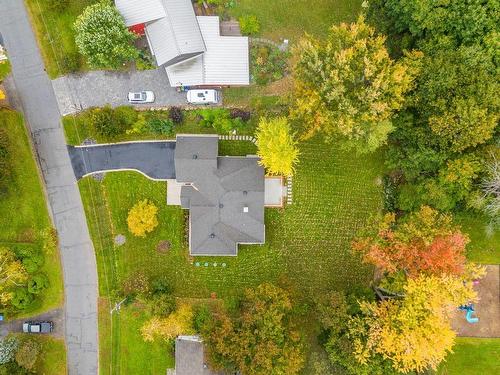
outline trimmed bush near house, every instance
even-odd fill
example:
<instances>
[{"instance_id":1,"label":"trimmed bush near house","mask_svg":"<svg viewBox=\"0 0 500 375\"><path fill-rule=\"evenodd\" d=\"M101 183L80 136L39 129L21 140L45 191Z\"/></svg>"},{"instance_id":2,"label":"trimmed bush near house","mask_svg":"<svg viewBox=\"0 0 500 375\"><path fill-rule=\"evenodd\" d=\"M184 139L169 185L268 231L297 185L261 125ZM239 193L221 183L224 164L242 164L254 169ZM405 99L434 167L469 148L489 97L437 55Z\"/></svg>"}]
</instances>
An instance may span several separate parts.
<instances>
[{"instance_id":1,"label":"trimmed bush near house","mask_svg":"<svg viewBox=\"0 0 500 375\"><path fill-rule=\"evenodd\" d=\"M260 24L256 16L254 15L248 15L239 18L240 29L242 34L245 35L252 36L258 34L260 31Z\"/></svg>"},{"instance_id":2,"label":"trimmed bush near house","mask_svg":"<svg viewBox=\"0 0 500 375\"><path fill-rule=\"evenodd\" d=\"M208 127L212 127L217 133L222 134L226 134L239 129L243 128L244 124L240 118L231 118L230 111L226 109L222 108L218 108L214 109L202 109L197 112L200 117L201 118L199 122L201 126Z\"/></svg>"},{"instance_id":3,"label":"trimmed bush near house","mask_svg":"<svg viewBox=\"0 0 500 375\"><path fill-rule=\"evenodd\" d=\"M173 122L173 123L177 125L181 124L184 120L184 113L182 109L182 108L174 106L169 109L169 117Z\"/></svg>"},{"instance_id":4,"label":"trimmed bush near house","mask_svg":"<svg viewBox=\"0 0 500 375\"><path fill-rule=\"evenodd\" d=\"M170 119L151 118L147 123L148 126L150 131L155 134L164 135L173 135L174 131L173 132L174 125L173 121Z\"/></svg>"}]
</instances>

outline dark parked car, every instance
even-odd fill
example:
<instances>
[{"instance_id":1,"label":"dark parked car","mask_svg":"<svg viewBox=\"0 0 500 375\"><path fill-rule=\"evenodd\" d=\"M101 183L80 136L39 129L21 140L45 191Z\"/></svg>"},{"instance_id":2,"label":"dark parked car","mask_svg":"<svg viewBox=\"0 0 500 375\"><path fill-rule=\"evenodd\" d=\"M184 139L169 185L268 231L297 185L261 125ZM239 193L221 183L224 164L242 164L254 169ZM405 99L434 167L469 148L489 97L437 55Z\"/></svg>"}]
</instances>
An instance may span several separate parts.
<instances>
[{"instance_id":1,"label":"dark parked car","mask_svg":"<svg viewBox=\"0 0 500 375\"><path fill-rule=\"evenodd\" d=\"M23 323L23 332L26 333L51 333L53 330L53 322L47 321L41 322L37 322L29 321L31 322L27 322Z\"/></svg>"}]
</instances>

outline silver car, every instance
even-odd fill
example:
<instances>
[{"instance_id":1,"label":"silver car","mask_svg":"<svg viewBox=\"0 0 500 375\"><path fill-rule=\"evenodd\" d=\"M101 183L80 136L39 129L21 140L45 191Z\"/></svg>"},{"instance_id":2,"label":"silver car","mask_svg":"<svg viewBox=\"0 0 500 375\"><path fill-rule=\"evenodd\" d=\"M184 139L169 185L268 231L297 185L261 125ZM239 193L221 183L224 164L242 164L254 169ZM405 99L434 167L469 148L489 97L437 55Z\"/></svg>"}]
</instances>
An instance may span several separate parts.
<instances>
[{"instance_id":1,"label":"silver car","mask_svg":"<svg viewBox=\"0 0 500 375\"><path fill-rule=\"evenodd\" d=\"M142 91L138 92L129 92L128 95L128 102L132 104L134 104L153 103L155 100L155 96L153 92L151 91Z\"/></svg>"},{"instance_id":2,"label":"silver car","mask_svg":"<svg viewBox=\"0 0 500 375\"><path fill-rule=\"evenodd\" d=\"M28 322L23 323L23 332L26 333L49 333L53 331L53 323L49 321L37 322L30 321Z\"/></svg>"}]
</instances>

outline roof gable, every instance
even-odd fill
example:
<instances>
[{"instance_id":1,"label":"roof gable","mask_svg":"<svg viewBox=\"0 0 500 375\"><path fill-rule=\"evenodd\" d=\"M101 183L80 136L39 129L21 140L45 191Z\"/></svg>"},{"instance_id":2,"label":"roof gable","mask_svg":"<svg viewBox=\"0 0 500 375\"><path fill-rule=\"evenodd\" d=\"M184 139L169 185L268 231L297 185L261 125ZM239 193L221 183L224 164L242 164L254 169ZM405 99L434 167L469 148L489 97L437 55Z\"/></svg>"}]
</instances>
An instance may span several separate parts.
<instances>
[{"instance_id":1,"label":"roof gable","mask_svg":"<svg viewBox=\"0 0 500 375\"><path fill-rule=\"evenodd\" d=\"M156 20L166 16L166 12L161 0L115 0L115 6L124 19L125 23L128 27Z\"/></svg>"},{"instance_id":2,"label":"roof gable","mask_svg":"<svg viewBox=\"0 0 500 375\"><path fill-rule=\"evenodd\" d=\"M201 54L206 50L205 44L190 0L161 0L166 16L150 23L146 27L146 32L152 50L158 65L164 65L169 66Z\"/></svg>"}]
</instances>

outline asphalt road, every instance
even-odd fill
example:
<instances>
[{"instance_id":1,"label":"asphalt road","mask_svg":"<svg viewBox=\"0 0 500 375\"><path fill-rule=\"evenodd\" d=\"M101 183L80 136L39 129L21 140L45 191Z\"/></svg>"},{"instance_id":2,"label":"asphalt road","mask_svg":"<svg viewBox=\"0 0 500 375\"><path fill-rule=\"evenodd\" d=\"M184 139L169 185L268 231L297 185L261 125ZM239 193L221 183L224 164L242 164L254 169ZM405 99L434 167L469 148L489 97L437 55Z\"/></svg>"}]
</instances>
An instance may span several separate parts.
<instances>
[{"instance_id":1,"label":"asphalt road","mask_svg":"<svg viewBox=\"0 0 500 375\"><path fill-rule=\"evenodd\" d=\"M156 180L160 180L175 179L174 155L176 142L172 141L151 141L149 142L133 142L105 145L81 146L76 147L68 146L70 156L76 178L78 179L90 174L107 171L128 170L133 170L138 171L150 178Z\"/></svg>"},{"instance_id":2,"label":"asphalt road","mask_svg":"<svg viewBox=\"0 0 500 375\"><path fill-rule=\"evenodd\" d=\"M97 303L98 291L96 261L86 222L83 207L69 157L61 124L58 106L51 82L44 70L44 66L22 0L0 0L0 30L11 61L16 92L8 92L18 98L29 127L42 173L49 202L51 215L59 237L65 292L65 334L69 374L79 374L90 375L98 373L98 346Z\"/></svg>"}]
</instances>

